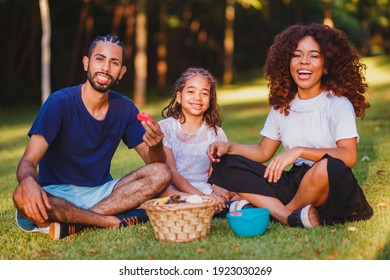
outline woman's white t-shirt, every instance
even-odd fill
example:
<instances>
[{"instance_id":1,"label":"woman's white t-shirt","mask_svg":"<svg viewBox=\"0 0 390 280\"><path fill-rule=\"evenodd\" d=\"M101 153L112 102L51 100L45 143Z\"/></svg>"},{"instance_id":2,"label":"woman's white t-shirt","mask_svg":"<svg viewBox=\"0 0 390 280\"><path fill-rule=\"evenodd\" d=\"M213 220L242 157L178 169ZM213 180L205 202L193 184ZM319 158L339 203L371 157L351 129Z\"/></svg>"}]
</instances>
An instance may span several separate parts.
<instances>
[{"instance_id":1,"label":"woman's white t-shirt","mask_svg":"<svg viewBox=\"0 0 390 280\"><path fill-rule=\"evenodd\" d=\"M196 133L190 134L183 131L180 121L172 117L167 118L158 122L164 135L163 142L164 146L171 149L174 157L177 171L188 181L201 192L207 195L213 191L207 182L208 178L208 173L210 166L210 161L206 153L208 146L215 141L227 141L226 135L221 127L217 127L217 135L215 132L214 128L209 128L205 122Z\"/></svg>"},{"instance_id":2,"label":"woman's white t-shirt","mask_svg":"<svg viewBox=\"0 0 390 280\"><path fill-rule=\"evenodd\" d=\"M326 148L332 148L337 147L336 142L341 139L355 138L359 138L356 125L356 119L353 106L346 97L340 97L328 92L323 92L314 98L306 100L300 99L297 94L295 98L290 104L290 114L286 116L278 110L272 108L268 116L264 126L259 134L274 140L281 140L286 151L295 147ZM315 162L300 158L294 164L300 165L304 164L311 165Z\"/></svg>"}]
</instances>

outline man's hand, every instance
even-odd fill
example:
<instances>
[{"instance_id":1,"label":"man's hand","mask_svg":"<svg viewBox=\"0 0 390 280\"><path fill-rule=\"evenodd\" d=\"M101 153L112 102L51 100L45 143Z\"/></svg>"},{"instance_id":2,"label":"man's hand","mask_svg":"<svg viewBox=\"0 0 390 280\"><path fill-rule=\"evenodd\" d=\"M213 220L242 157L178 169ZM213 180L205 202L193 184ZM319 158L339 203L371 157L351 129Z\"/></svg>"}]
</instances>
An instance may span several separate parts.
<instances>
[{"instance_id":1,"label":"man's hand","mask_svg":"<svg viewBox=\"0 0 390 280\"><path fill-rule=\"evenodd\" d=\"M48 219L47 209L51 209L47 194L43 191L41 187L37 182L38 179L37 168L38 163L46 152L49 146L44 137L38 134L34 134L30 138L24 154L18 166L17 173L17 177L19 184L14 193L13 197L16 208L21 211L21 213L31 220L38 224L46 223Z\"/></svg>"},{"instance_id":2,"label":"man's hand","mask_svg":"<svg viewBox=\"0 0 390 280\"><path fill-rule=\"evenodd\" d=\"M152 119L150 119L146 121L141 121L141 123L145 130L145 135L144 133L143 139L147 146L151 147L152 148L154 147L162 144L162 140L164 136L162 131L161 130L159 125Z\"/></svg>"},{"instance_id":3,"label":"man's hand","mask_svg":"<svg viewBox=\"0 0 390 280\"><path fill-rule=\"evenodd\" d=\"M47 209L52 209L48 198L46 192L42 190L41 186L31 177L27 177L21 181L14 194L14 201L23 214L29 219L33 221L38 224L42 224L48 221Z\"/></svg>"},{"instance_id":4,"label":"man's hand","mask_svg":"<svg viewBox=\"0 0 390 280\"><path fill-rule=\"evenodd\" d=\"M145 134L143 136L143 140L144 142L134 148L143 159L145 163L160 162L166 162L166 155L163 146L163 142L162 142L164 135L158 123L154 120L149 118L148 120L142 120L141 123L145 130Z\"/></svg>"}]
</instances>

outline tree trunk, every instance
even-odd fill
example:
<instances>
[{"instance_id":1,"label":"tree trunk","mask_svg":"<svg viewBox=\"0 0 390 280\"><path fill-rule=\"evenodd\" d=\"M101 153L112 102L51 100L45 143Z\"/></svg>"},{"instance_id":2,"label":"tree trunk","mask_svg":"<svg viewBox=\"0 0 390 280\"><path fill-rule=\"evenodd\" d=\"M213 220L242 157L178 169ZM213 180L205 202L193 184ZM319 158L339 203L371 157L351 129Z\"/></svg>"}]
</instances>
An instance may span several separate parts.
<instances>
[{"instance_id":1,"label":"tree trunk","mask_svg":"<svg viewBox=\"0 0 390 280\"><path fill-rule=\"evenodd\" d=\"M124 41L126 50L125 53L125 64L130 65L134 64L133 59L134 44L135 24L136 4L132 2L127 5L125 9L126 25L126 32ZM133 67L127 67L127 71L125 76L124 77L123 81L126 81L126 84L130 84L133 85L134 81L132 77L134 76L134 71Z\"/></svg>"},{"instance_id":2,"label":"tree trunk","mask_svg":"<svg viewBox=\"0 0 390 280\"><path fill-rule=\"evenodd\" d=\"M162 0L161 7L159 13L159 17L160 29L158 37L157 58L158 56L157 67L157 76L158 92L160 96L164 95L167 85L167 73L168 69L167 56L167 51L168 47L167 45L168 41L167 34L167 2Z\"/></svg>"},{"instance_id":3,"label":"tree trunk","mask_svg":"<svg viewBox=\"0 0 390 280\"><path fill-rule=\"evenodd\" d=\"M41 73L42 91L41 102L44 103L49 96L51 90L51 86L50 79L51 81L50 70L51 51L50 47L51 31L50 14L48 0L39 0L40 11L41 15L42 29L42 37L41 41L42 55L41 59L42 65Z\"/></svg>"},{"instance_id":4,"label":"tree trunk","mask_svg":"<svg viewBox=\"0 0 390 280\"><path fill-rule=\"evenodd\" d=\"M323 24L328 26L332 28L334 27L334 24L332 18L332 0L323 0L323 7L324 19Z\"/></svg>"},{"instance_id":5,"label":"tree trunk","mask_svg":"<svg viewBox=\"0 0 390 280\"><path fill-rule=\"evenodd\" d=\"M134 102L138 105L143 105L145 102L145 96L147 81L147 28L146 5L146 0L139 0L138 3L136 19L136 36L135 43L136 47L135 60L135 71L134 94Z\"/></svg>"},{"instance_id":6,"label":"tree trunk","mask_svg":"<svg viewBox=\"0 0 390 280\"><path fill-rule=\"evenodd\" d=\"M233 27L235 16L235 0L227 0L227 3L225 13L225 27L224 50L224 65L223 84L232 84L233 80L233 70L234 72L233 65L234 43L234 31Z\"/></svg>"},{"instance_id":7,"label":"tree trunk","mask_svg":"<svg viewBox=\"0 0 390 280\"><path fill-rule=\"evenodd\" d=\"M82 10L81 8L80 16L77 29L74 40L72 54L70 61L70 64L66 84L73 84L76 79L76 73L79 73L78 68L80 64L81 57L84 53L88 46L88 42L85 46L85 40L83 40L83 36L86 38L90 39L91 35L87 35L92 33L93 21L91 14L92 13L91 0L84 0Z\"/></svg>"},{"instance_id":8,"label":"tree trunk","mask_svg":"<svg viewBox=\"0 0 390 280\"><path fill-rule=\"evenodd\" d=\"M112 25L112 35L116 35L117 36L119 32L119 29L122 18L123 20L124 7L122 3L122 1L118 1L116 5L115 5L113 18Z\"/></svg>"}]
</instances>

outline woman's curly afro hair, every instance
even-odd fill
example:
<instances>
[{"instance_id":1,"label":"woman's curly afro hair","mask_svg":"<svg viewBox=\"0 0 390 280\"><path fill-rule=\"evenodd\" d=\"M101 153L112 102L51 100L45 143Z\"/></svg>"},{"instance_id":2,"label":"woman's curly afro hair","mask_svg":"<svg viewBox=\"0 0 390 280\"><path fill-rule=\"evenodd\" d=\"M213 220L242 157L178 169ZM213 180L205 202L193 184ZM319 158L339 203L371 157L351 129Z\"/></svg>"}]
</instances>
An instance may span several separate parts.
<instances>
[{"instance_id":1,"label":"woman's curly afro hair","mask_svg":"<svg viewBox=\"0 0 390 280\"><path fill-rule=\"evenodd\" d=\"M350 43L345 33L341 31L325 25L315 23L308 25L295 25L291 26L276 36L273 44L268 51L266 62L264 68L265 77L268 81L268 85L270 89L269 98L269 103L275 108L288 115L290 107L289 105L297 93L297 86L290 73L290 62L299 41L306 36L310 36L320 45L320 51L324 58L327 75L322 76L321 85L323 90L331 91L338 96L344 96L349 99L353 106L357 117L364 118L366 109L371 106L366 102L364 94L368 87L365 81L364 72L366 67L361 61L358 52Z\"/></svg>"}]
</instances>

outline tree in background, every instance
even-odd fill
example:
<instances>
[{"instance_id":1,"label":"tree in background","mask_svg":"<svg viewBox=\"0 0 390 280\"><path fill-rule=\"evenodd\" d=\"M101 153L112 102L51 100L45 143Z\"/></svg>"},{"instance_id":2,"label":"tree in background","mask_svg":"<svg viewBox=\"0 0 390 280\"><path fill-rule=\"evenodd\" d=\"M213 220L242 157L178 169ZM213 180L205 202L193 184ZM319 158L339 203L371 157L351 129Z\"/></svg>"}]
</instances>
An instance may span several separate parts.
<instances>
[{"instance_id":1,"label":"tree in background","mask_svg":"<svg viewBox=\"0 0 390 280\"><path fill-rule=\"evenodd\" d=\"M0 105L5 107L13 104L34 103L41 104L40 78L41 44L41 36L40 31L41 25L39 9L39 1L29 1L26 3L19 1L4 1L0 3L0 30L3 39L0 45L4 66L0 68Z\"/></svg>"},{"instance_id":2,"label":"tree in background","mask_svg":"<svg viewBox=\"0 0 390 280\"><path fill-rule=\"evenodd\" d=\"M157 82L158 92L159 96L164 96L167 86L168 63L167 59L168 45L168 17L167 10L168 1L161 1L161 4L158 15L159 23L159 29L157 33L157 63L156 67L157 77Z\"/></svg>"},{"instance_id":3,"label":"tree in background","mask_svg":"<svg viewBox=\"0 0 390 280\"><path fill-rule=\"evenodd\" d=\"M324 19L323 24L326 25L327 25L333 28L334 26L333 20L332 17L332 0L323 0Z\"/></svg>"},{"instance_id":4,"label":"tree in background","mask_svg":"<svg viewBox=\"0 0 390 280\"><path fill-rule=\"evenodd\" d=\"M71 85L75 80L79 71L79 67L81 58L86 52L89 44L91 40L94 26L94 20L93 9L92 5L91 0L82 0L82 7L80 11L78 23L75 32L73 40L73 46L71 50L71 57L69 62L69 66L67 74L67 78L66 83Z\"/></svg>"},{"instance_id":5,"label":"tree in background","mask_svg":"<svg viewBox=\"0 0 390 280\"><path fill-rule=\"evenodd\" d=\"M135 68L134 83L134 102L139 105L143 105L145 102L145 97L147 85L147 27L146 2L146 0L139 0L137 7L136 24L135 57L134 64Z\"/></svg>"},{"instance_id":6,"label":"tree in background","mask_svg":"<svg viewBox=\"0 0 390 280\"><path fill-rule=\"evenodd\" d=\"M224 50L224 67L223 80L223 84L233 84L233 76L234 72L233 67L234 45L234 29L233 27L235 15L235 0L226 0L227 4L226 3L225 16L225 27Z\"/></svg>"},{"instance_id":7,"label":"tree in background","mask_svg":"<svg viewBox=\"0 0 390 280\"><path fill-rule=\"evenodd\" d=\"M116 2L113 15L111 31L112 34L124 38L120 38L124 41L125 47L125 54L124 63L127 67L126 76L125 74L120 83L124 83L126 85L133 85L134 67L134 59L135 37L136 19L137 5L137 1L133 0L120 0ZM125 30L122 33L121 30Z\"/></svg>"},{"instance_id":8,"label":"tree in background","mask_svg":"<svg viewBox=\"0 0 390 280\"><path fill-rule=\"evenodd\" d=\"M48 0L39 0L40 11L41 15L42 29L42 38L41 43L42 51L41 62L42 60L41 79L41 83L42 91L41 102L44 103L49 96L51 91L51 77L50 73L51 55L50 44L51 32L50 13Z\"/></svg>"},{"instance_id":9,"label":"tree in background","mask_svg":"<svg viewBox=\"0 0 390 280\"><path fill-rule=\"evenodd\" d=\"M167 87L175 81L178 75L190 66L200 66L211 70L222 82L225 75L225 83L233 83L249 71L256 70L260 75L266 53L275 35L288 26L295 23L323 22L325 17L332 20L335 27L344 31L361 51L363 55L372 55L390 53L390 0L236 0L233 7L233 0L164 0L158 1L148 0L86 0L46 1L50 3L51 50L50 79L52 91L73 84L82 83L86 77L81 64L81 57L86 54L89 42L97 35L103 35L109 33L116 34L126 43L126 56L125 61L128 71L116 88L141 104L152 95L165 96ZM9 106L17 104L40 104L42 88L45 83L41 79L42 64L41 39L44 32L41 22L39 1L11 0L0 0L0 31L5 42L0 45L0 50L4 55L5 67L0 68L0 106ZM144 7L142 27L136 23L137 13L136 7L141 3ZM228 4L234 8L234 20L226 23L226 9ZM135 56L138 51L143 54L137 58L137 64Z\"/></svg>"}]
</instances>

